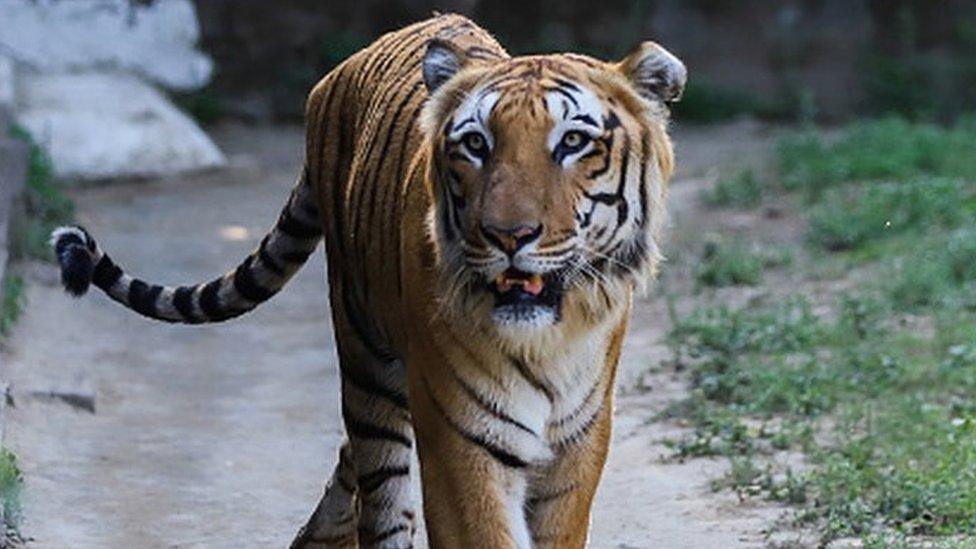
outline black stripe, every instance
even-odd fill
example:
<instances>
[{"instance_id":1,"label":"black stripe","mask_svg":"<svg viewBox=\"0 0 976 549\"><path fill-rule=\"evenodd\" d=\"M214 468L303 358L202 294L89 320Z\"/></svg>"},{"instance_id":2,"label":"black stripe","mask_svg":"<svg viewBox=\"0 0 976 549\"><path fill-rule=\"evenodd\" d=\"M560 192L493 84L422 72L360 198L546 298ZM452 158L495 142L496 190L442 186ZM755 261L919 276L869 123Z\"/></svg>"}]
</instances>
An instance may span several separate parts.
<instances>
[{"instance_id":1,"label":"black stripe","mask_svg":"<svg viewBox=\"0 0 976 549\"><path fill-rule=\"evenodd\" d=\"M529 369L528 365L521 359L515 356L510 356L509 358L511 362L515 367L523 378L534 388L538 391L544 394L550 403L554 401L554 394L552 390L536 377L533 374Z\"/></svg>"},{"instance_id":2,"label":"black stripe","mask_svg":"<svg viewBox=\"0 0 976 549\"><path fill-rule=\"evenodd\" d=\"M92 277L92 282L98 287L107 292L116 284L123 274L122 270L114 264L107 254L103 254L103 256L95 267Z\"/></svg>"},{"instance_id":3,"label":"black stripe","mask_svg":"<svg viewBox=\"0 0 976 549\"><path fill-rule=\"evenodd\" d=\"M254 256L250 255L238 267L233 276L233 282L236 292L243 298L255 303L260 303L265 301L277 293L278 289L263 287L255 280L253 270L253 264Z\"/></svg>"},{"instance_id":4,"label":"black stripe","mask_svg":"<svg viewBox=\"0 0 976 549\"><path fill-rule=\"evenodd\" d=\"M427 395L435 409L454 430L463 438L472 443L481 447L499 462L506 466L514 468L525 468L529 463L512 453L493 444L482 437L468 431L454 421L447 413L440 403L435 397L427 379L424 376L423 381Z\"/></svg>"},{"instance_id":5,"label":"black stripe","mask_svg":"<svg viewBox=\"0 0 976 549\"><path fill-rule=\"evenodd\" d=\"M380 487L389 480L395 478L409 475L409 466L385 466L357 478L357 483L366 496Z\"/></svg>"},{"instance_id":6,"label":"black stripe","mask_svg":"<svg viewBox=\"0 0 976 549\"><path fill-rule=\"evenodd\" d=\"M524 424L513 418L500 409L496 403L492 402L486 401L483 396L479 393L465 381L452 368L452 373L455 380L467 395L478 404L478 406L496 418L504 422L512 425L534 436L538 436L533 430Z\"/></svg>"},{"instance_id":7,"label":"black stripe","mask_svg":"<svg viewBox=\"0 0 976 549\"><path fill-rule=\"evenodd\" d=\"M355 486L353 485L346 479L341 475L337 475L337 482L347 493L352 494L356 494L357 490Z\"/></svg>"},{"instance_id":8,"label":"black stripe","mask_svg":"<svg viewBox=\"0 0 976 549\"><path fill-rule=\"evenodd\" d=\"M403 394L393 389L388 388L377 381L369 374L361 368L352 365L346 366L350 361L340 358L340 371L343 377L343 382L347 382L360 391L376 397L382 398L388 401L398 408L408 410L408 404L407 397Z\"/></svg>"},{"instance_id":9,"label":"black stripe","mask_svg":"<svg viewBox=\"0 0 976 549\"><path fill-rule=\"evenodd\" d=\"M280 257L284 262L293 264L294 265L300 265L305 263L310 255L314 251L314 247L313 249L292 251L286 252L281 254Z\"/></svg>"},{"instance_id":10,"label":"black stripe","mask_svg":"<svg viewBox=\"0 0 976 549\"><path fill-rule=\"evenodd\" d=\"M316 225L308 225L296 218L290 211L287 205L282 211L275 229L297 239L311 239L320 237L321 233L321 228Z\"/></svg>"},{"instance_id":11,"label":"black stripe","mask_svg":"<svg viewBox=\"0 0 976 549\"><path fill-rule=\"evenodd\" d=\"M596 393L602 384L603 378L597 380L577 407L573 411L559 419L549 423L550 427L560 427L566 423L573 420L580 415Z\"/></svg>"},{"instance_id":12,"label":"black stripe","mask_svg":"<svg viewBox=\"0 0 976 549\"><path fill-rule=\"evenodd\" d=\"M578 430L559 441L554 445L560 450L564 450L569 446L574 444L584 437L592 428L595 424L604 407L606 400L604 399L594 412Z\"/></svg>"},{"instance_id":13,"label":"black stripe","mask_svg":"<svg viewBox=\"0 0 976 549\"><path fill-rule=\"evenodd\" d=\"M392 429L370 423L366 421L354 418L349 408L344 403L342 410L345 425L348 433L354 437L363 440L384 440L398 443L408 448L412 448L412 442L410 438Z\"/></svg>"},{"instance_id":14,"label":"black stripe","mask_svg":"<svg viewBox=\"0 0 976 549\"><path fill-rule=\"evenodd\" d=\"M200 294L199 301L199 306L206 316L211 320L222 320L227 318L227 312L220 306L218 293L222 285L222 279L216 279L205 285Z\"/></svg>"},{"instance_id":15,"label":"black stripe","mask_svg":"<svg viewBox=\"0 0 976 549\"><path fill-rule=\"evenodd\" d=\"M646 224L648 214L647 209L647 183L646 179L647 165L650 160L648 157L648 139L646 132L642 132L641 139L641 163L639 179L639 202L641 211L639 225L642 229Z\"/></svg>"},{"instance_id":16,"label":"black stripe","mask_svg":"<svg viewBox=\"0 0 976 549\"><path fill-rule=\"evenodd\" d=\"M150 286L141 280L136 279L129 285L128 300L129 307L138 313L148 317L157 317L157 299L163 290L162 286L156 285Z\"/></svg>"},{"instance_id":17,"label":"black stripe","mask_svg":"<svg viewBox=\"0 0 976 549\"><path fill-rule=\"evenodd\" d=\"M278 276L283 276L286 274L284 269L274 257L273 258L267 248L270 238L270 234L264 237L261 242L258 249L258 255L264 267Z\"/></svg>"},{"instance_id":18,"label":"black stripe","mask_svg":"<svg viewBox=\"0 0 976 549\"><path fill-rule=\"evenodd\" d=\"M574 484L571 484L560 489L554 490L544 494L535 494L527 498L526 503L527 506L535 506L544 503L548 503L572 493L578 487Z\"/></svg>"},{"instance_id":19,"label":"black stripe","mask_svg":"<svg viewBox=\"0 0 976 549\"><path fill-rule=\"evenodd\" d=\"M194 307L192 301L192 296L195 288L191 286L182 286L175 289L173 300L173 305L186 321L192 323L196 323L200 321L195 314Z\"/></svg>"},{"instance_id":20,"label":"black stripe","mask_svg":"<svg viewBox=\"0 0 976 549\"><path fill-rule=\"evenodd\" d=\"M313 536L308 538L308 541L312 543L323 544L327 546L338 544L343 541L348 540L354 534L350 531L345 533L333 535L325 534L321 536Z\"/></svg>"},{"instance_id":21,"label":"black stripe","mask_svg":"<svg viewBox=\"0 0 976 549\"><path fill-rule=\"evenodd\" d=\"M376 332L369 322L369 318L362 317L359 313L360 309L354 306L352 292L348 291L342 291L341 294L343 307L347 321L350 326L355 332L360 342L373 357L382 363L388 363L398 359L395 355L386 348L379 345L376 341L382 341L376 336ZM348 287L344 279L342 287Z\"/></svg>"},{"instance_id":22,"label":"black stripe","mask_svg":"<svg viewBox=\"0 0 976 549\"><path fill-rule=\"evenodd\" d=\"M380 543L398 534L409 530L409 525L401 524L377 533L373 533L372 530L364 526L360 526L358 531L360 535L360 543L368 544L371 545Z\"/></svg>"},{"instance_id":23,"label":"black stripe","mask_svg":"<svg viewBox=\"0 0 976 549\"><path fill-rule=\"evenodd\" d=\"M580 107L578 100L569 92L559 87L554 87L549 86L542 88L548 92L554 92L558 93L570 101L578 111Z\"/></svg>"},{"instance_id":24,"label":"black stripe","mask_svg":"<svg viewBox=\"0 0 976 549\"><path fill-rule=\"evenodd\" d=\"M575 84L567 80L560 78L554 78L553 80L559 85L577 92L580 92L580 88Z\"/></svg>"}]
</instances>

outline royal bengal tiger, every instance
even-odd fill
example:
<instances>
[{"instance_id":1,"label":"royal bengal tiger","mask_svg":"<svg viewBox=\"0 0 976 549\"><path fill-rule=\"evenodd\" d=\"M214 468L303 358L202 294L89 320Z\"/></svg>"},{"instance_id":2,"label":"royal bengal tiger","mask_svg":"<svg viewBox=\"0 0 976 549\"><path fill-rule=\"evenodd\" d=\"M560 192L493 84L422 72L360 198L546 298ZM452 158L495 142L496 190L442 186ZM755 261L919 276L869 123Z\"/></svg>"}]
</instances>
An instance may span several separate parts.
<instances>
[{"instance_id":1,"label":"royal bengal tiger","mask_svg":"<svg viewBox=\"0 0 976 549\"><path fill-rule=\"evenodd\" d=\"M307 102L306 163L273 229L236 269L208 283L173 288L149 284L124 273L81 226L58 229L52 239L67 292L81 296L92 283L124 306L150 318L179 323L220 322L248 312L280 290L324 238L342 385L342 411L347 437L321 501L291 547L411 547L415 530L415 505L410 496L411 456L417 442L428 541L433 548L582 547L587 541L591 505L609 447L615 371L635 291L654 275L660 258L658 240L665 213L666 183L674 168L666 105L679 98L686 80L684 64L657 44L647 41L620 62L608 63L577 54L512 57L486 32L464 17L444 14L385 35L338 66L313 88Z\"/></svg>"}]
</instances>

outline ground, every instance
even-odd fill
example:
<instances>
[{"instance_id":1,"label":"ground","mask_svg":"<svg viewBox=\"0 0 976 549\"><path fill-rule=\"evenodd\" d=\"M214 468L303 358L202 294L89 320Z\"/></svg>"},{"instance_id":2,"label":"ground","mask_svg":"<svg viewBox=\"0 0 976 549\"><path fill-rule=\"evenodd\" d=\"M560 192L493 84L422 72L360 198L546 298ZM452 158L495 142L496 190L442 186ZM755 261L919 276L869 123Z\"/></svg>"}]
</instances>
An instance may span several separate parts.
<instances>
[{"instance_id":1,"label":"ground","mask_svg":"<svg viewBox=\"0 0 976 549\"><path fill-rule=\"evenodd\" d=\"M7 420L8 445L18 454L26 479L23 532L36 548L175 547L285 547L312 509L335 462L341 431L335 351L328 311L322 254L317 254L282 293L254 313L224 325L196 327L161 325L135 316L97 292L76 301L59 290L52 265L28 265L28 309L6 345L3 378L12 383L17 401ZM661 342L671 327L666 302L654 293L638 302L623 355L612 452L594 507L592 547L753 547L767 544L764 529L784 512L781 508L713 491L709 483L724 472L725 460L701 459L680 463L664 458L673 452L661 443L687 429L680 422L651 420L668 404L686 396L686 379L666 366L670 350ZM122 266L155 282L178 283L202 281L230 268L253 247L274 218L299 168L303 142L300 128L216 128L215 139L229 155L230 169L180 180L153 180L75 191L78 217ZM769 133L756 125L740 123L706 130L676 129L679 170L671 191L672 229L668 248L676 263L701 239L699 191L710 184L720 166L761 158ZM95 394L95 414L30 394L55 389ZM721 222L735 226L735 213Z\"/></svg>"}]
</instances>

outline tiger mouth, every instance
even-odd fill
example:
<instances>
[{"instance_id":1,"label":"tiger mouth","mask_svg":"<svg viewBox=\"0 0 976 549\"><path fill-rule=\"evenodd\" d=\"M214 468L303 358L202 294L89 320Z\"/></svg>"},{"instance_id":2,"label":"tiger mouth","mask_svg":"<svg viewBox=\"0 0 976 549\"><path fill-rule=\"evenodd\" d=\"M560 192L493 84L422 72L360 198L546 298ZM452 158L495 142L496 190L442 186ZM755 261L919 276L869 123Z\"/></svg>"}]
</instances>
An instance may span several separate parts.
<instances>
[{"instance_id":1,"label":"tiger mouth","mask_svg":"<svg viewBox=\"0 0 976 549\"><path fill-rule=\"evenodd\" d=\"M557 318L562 298L562 292L558 277L551 273L542 274L525 272L511 266L489 283L489 288L494 297L494 305L496 313L504 312L506 316L519 317L531 317L541 310L546 310Z\"/></svg>"}]
</instances>

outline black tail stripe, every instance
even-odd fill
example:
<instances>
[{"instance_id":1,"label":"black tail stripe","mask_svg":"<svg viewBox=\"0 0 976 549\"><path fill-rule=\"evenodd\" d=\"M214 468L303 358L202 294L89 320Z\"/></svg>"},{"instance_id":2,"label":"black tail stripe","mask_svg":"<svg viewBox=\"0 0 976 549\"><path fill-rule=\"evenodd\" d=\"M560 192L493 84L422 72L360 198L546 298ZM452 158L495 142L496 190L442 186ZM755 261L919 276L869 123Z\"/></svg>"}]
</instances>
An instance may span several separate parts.
<instances>
[{"instance_id":1,"label":"black tail stripe","mask_svg":"<svg viewBox=\"0 0 976 549\"><path fill-rule=\"evenodd\" d=\"M286 207L279 218L276 229L296 239L307 239L318 238L321 234L321 229L317 226L305 224L293 216L288 208Z\"/></svg>"},{"instance_id":2,"label":"black tail stripe","mask_svg":"<svg viewBox=\"0 0 976 549\"><path fill-rule=\"evenodd\" d=\"M491 456L504 465L513 468L525 468L529 463L514 454L493 444L484 438L465 429L453 420L434 395L427 379L424 378L425 391L435 409L444 419L461 437L485 450Z\"/></svg>"},{"instance_id":3,"label":"black tail stripe","mask_svg":"<svg viewBox=\"0 0 976 549\"><path fill-rule=\"evenodd\" d=\"M93 273L92 282L98 287L107 292L111 288L115 285L122 276L123 272L119 267L114 264L107 254L104 254L96 266Z\"/></svg>"},{"instance_id":4,"label":"black tail stripe","mask_svg":"<svg viewBox=\"0 0 976 549\"><path fill-rule=\"evenodd\" d=\"M412 442L410 438L394 430L367 422L353 417L348 407L344 406L342 411L345 424L350 435L361 440L383 440L398 443L408 448L412 448Z\"/></svg>"},{"instance_id":5,"label":"black tail stripe","mask_svg":"<svg viewBox=\"0 0 976 549\"><path fill-rule=\"evenodd\" d=\"M219 302L219 296L218 294L222 284L222 279L215 279L207 284L202 290L200 294L199 304L201 309L207 317L213 320L219 320L227 318L226 313L221 306Z\"/></svg>"},{"instance_id":6,"label":"black tail stripe","mask_svg":"<svg viewBox=\"0 0 976 549\"><path fill-rule=\"evenodd\" d=\"M260 303L265 301L277 293L278 289L271 289L261 286L254 278L252 267L254 256L252 255L247 258L236 270L233 279L235 290L244 298L255 303Z\"/></svg>"},{"instance_id":7,"label":"black tail stripe","mask_svg":"<svg viewBox=\"0 0 976 549\"><path fill-rule=\"evenodd\" d=\"M196 323L200 321L196 316L193 305L192 300L193 293L195 288L191 286L182 286L175 289L173 300L173 305L185 320L192 323Z\"/></svg>"},{"instance_id":8,"label":"black tail stripe","mask_svg":"<svg viewBox=\"0 0 976 549\"><path fill-rule=\"evenodd\" d=\"M357 482L360 488L367 494L376 490L390 479L409 475L409 466L389 466L387 467L382 467L376 470L358 477Z\"/></svg>"},{"instance_id":9,"label":"black tail stripe","mask_svg":"<svg viewBox=\"0 0 976 549\"><path fill-rule=\"evenodd\" d=\"M303 264L308 258L314 249L305 250L286 252L281 254L280 258L287 263L298 264Z\"/></svg>"},{"instance_id":10,"label":"black tail stripe","mask_svg":"<svg viewBox=\"0 0 976 549\"><path fill-rule=\"evenodd\" d=\"M286 274L284 269L276 259L269 253L267 248L270 235L266 235L262 240L259 246L258 254L263 266L278 276L283 276Z\"/></svg>"},{"instance_id":11,"label":"black tail stripe","mask_svg":"<svg viewBox=\"0 0 976 549\"><path fill-rule=\"evenodd\" d=\"M158 285L150 286L141 280L136 279L130 284L128 296L129 305L133 310L142 315L154 318L158 316L157 305L158 296L163 292L163 287Z\"/></svg>"}]
</instances>

